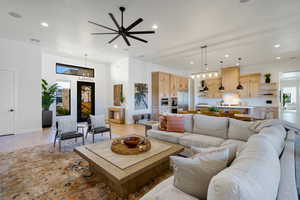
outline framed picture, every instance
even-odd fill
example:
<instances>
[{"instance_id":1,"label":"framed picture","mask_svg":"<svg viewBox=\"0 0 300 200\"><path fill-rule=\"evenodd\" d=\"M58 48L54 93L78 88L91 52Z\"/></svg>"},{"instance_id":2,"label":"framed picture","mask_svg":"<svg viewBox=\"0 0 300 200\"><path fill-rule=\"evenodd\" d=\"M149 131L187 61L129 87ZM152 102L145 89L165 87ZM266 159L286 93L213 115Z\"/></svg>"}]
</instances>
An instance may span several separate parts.
<instances>
[{"instance_id":1,"label":"framed picture","mask_svg":"<svg viewBox=\"0 0 300 200\"><path fill-rule=\"evenodd\" d=\"M143 110L148 109L148 85L144 83L135 83L135 110Z\"/></svg>"}]
</instances>

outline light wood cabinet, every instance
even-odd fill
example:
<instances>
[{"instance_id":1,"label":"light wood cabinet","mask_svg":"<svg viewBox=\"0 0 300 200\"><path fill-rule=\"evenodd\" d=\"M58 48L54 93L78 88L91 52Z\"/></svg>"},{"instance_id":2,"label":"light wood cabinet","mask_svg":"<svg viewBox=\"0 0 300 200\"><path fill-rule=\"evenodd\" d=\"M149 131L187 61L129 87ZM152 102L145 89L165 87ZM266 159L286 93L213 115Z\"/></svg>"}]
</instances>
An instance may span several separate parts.
<instances>
[{"instance_id":1,"label":"light wood cabinet","mask_svg":"<svg viewBox=\"0 0 300 200\"><path fill-rule=\"evenodd\" d=\"M219 90L220 84L221 86L221 80L222 82L221 78L217 78L213 79L210 79L206 80L206 84L208 88L208 90L206 96L206 97L211 98L220 98L222 97L222 93Z\"/></svg>"},{"instance_id":2,"label":"light wood cabinet","mask_svg":"<svg viewBox=\"0 0 300 200\"><path fill-rule=\"evenodd\" d=\"M236 92L236 89L239 83L240 73L240 68L238 67L225 67L227 68L222 68L222 83L224 87L226 93L227 92Z\"/></svg>"},{"instance_id":3,"label":"light wood cabinet","mask_svg":"<svg viewBox=\"0 0 300 200\"><path fill-rule=\"evenodd\" d=\"M170 74L162 72L160 72L158 73L159 79L159 97L162 98L169 98L170 94Z\"/></svg>"},{"instance_id":4,"label":"light wood cabinet","mask_svg":"<svg viewBox=\"0 0 300 200\"><path fill-rule=\"evenodd\" d=\"M172 75L171 73L170 78L170 95L171 97L175 97L177 96L178 86L178 77L176 75Z\"/></svg>"},{"instance_id":5,"label":"light wood cabinet","mask_svg":"<svg viewBox=\"0 0 300 200\"><path fill-rule=\"evenodd\" d=\"M258 93L260 86L261 75L260 73L256 73L254 74L250 74L241 76L240 78L240 82L243 87L243 90L240 90L239 93L240 97L243 98L253 98L258 97Z\"/></svg>"}]
</instances>

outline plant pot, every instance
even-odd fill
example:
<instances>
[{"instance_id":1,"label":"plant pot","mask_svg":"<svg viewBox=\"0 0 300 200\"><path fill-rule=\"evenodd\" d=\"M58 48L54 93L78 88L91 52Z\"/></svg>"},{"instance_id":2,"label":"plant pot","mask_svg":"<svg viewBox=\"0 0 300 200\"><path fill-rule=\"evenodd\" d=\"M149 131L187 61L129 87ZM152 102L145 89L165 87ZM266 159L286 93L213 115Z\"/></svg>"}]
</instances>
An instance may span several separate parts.
<instances>
[{"instance_id":1,"label":"plant pot","mask_svg":"<svg viewBox=\"0 0 300 200\"><path fill-rule=\"evenodd\" d=\"M271 79L270 78L266 78L265 81L265 83L270 83L271 81Z\"/></svg>"},{"instance_id":2,"label":"plant pot","mask_svg":"<svg viewBox=\"0 0 300 200\"><path fill-rule=\"evenodd\" d=\"M48 110L43 110L42 113L42 126L43 128L47 128L52 126L52 118L53 112Z\"/></svg>"}]
</instances>

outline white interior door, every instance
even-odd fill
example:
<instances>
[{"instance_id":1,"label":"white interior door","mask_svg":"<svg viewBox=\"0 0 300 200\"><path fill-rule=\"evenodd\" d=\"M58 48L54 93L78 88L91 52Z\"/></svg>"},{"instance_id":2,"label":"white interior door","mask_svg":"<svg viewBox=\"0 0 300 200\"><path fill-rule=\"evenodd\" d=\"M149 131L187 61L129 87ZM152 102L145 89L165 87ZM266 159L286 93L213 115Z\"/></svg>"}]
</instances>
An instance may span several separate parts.
<instances>
[{"instance_id":1,"label":"white interior door","mask_svg":"<svg viewBox=\"0 0 300 200\"><path fill-rule=\"evenodd\" d=\"M0 135L2 135L13 134L14 130L14 78L14 72L10 71L2 70L0 70Z\"/></svg>"}]
</instances>

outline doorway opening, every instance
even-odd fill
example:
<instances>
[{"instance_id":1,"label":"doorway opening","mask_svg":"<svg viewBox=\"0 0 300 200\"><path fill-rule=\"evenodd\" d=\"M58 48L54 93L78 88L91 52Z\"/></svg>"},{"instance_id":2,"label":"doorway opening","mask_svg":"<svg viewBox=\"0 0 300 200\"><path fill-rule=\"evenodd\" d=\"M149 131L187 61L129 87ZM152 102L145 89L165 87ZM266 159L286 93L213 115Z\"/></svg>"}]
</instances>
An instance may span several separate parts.
<instances>
[{"instance_id":1,"label":"doorway opening","mask_svg":"<svg viewBox=\"0 0 300 200\"><path fill-rule=\"evenodd\" d=\"M86 122L89 117L89 115L94 115L95 113L95 83L89 82L79 82L78 80L77 85L77 121L80 122Z\"/></svg>"}]
</instances>

